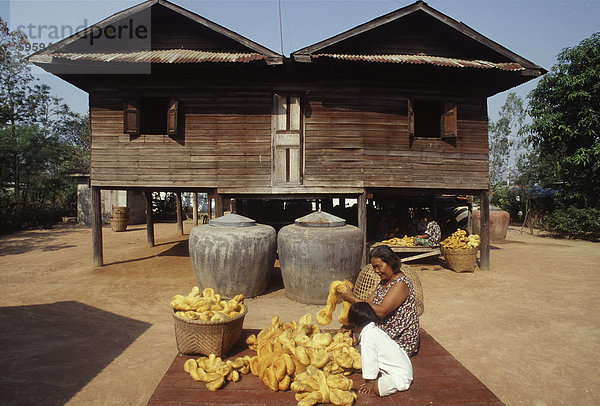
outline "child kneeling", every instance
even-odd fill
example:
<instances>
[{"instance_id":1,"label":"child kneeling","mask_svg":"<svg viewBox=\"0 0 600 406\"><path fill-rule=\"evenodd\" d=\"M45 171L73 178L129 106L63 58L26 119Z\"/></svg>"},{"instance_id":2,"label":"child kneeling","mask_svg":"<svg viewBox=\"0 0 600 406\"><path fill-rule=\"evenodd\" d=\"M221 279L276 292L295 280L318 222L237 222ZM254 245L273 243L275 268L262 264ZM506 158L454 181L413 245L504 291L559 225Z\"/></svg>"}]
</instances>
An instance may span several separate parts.
<instances>
[{"instance_id":1,"label":"child kneeling","mask_svg":"<svg viewBox=\"0 0 600 406\"><path fill-rule=\"evenodd\" d=\"M359 341L362 365L362 375L365 381L359 388L358 392L364 394L373 392L379 396L387 396L399 391L407 390L411 385L413 378L412 364L406 352L382 330L375 325L377 318L373 309L367 302L356 302L350 307L348 315L349 324Z\"/></svg>"}]
</instances>

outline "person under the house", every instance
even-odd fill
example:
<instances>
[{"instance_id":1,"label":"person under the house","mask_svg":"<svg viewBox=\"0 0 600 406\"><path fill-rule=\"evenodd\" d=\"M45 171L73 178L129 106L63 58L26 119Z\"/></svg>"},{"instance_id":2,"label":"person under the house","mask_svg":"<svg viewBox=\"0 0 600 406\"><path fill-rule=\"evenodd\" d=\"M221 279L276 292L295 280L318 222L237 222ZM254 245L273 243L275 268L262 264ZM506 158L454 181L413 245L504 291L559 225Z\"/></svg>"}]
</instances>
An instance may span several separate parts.
<instances>
[{"instance_id":1,"label":"person under the house","mask_svg":"<svg viewBox=\"0 0 600 406\"><path fill-rule=\"evenodd\" d=\"M418 352L420 343L419 332L419 321L415 294L412 282L401 270L401 260L388 245L380 245L372 249L369 256L374 272L382 279L366 301L373 309L377 318L376 325L388 334L410 357ZM347 289L337 293L346 301L352 304L362 302L353 294L352 290ZM343 332L348 330L342 327Z\"/></svg>"},{"instance_id":2,"label":"person under the house","mask_svg":"<svg viewBox=\"0 0 600 406\"><path fill-rule=\"evenodd\" d=\"M418 246L433 247L437 247L440 245L441 237L441 231L440 227L436 221L434 220L429 221L427 215L422 215L422 221L426 224L425 231L421 234L416 235L414 241L414 245Z\"/></svg>"},{"instance_id":3,"label":"person under the house","mask_svg":"<svg viewBox=\"0 0 600 406\"><path fill-rule=\"evenodd\" d=\"M378 223L377 221L376 236L376 240L379 241L383 240L383 239L387 238L388 234L388 216L386 213L382 213L379 218Z\"/></svg>"}]
</instances>

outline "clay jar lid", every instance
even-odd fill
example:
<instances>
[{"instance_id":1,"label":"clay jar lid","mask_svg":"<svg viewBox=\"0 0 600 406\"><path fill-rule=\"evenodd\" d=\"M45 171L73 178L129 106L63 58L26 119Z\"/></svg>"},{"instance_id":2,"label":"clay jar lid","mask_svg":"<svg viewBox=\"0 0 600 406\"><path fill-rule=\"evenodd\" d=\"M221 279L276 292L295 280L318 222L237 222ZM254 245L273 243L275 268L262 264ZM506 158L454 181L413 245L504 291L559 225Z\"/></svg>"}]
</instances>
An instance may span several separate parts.
<instances>
[{"instance_id":1,"label":"clay jar lid","mask_svg":"<svg viewBox=\"0 0 600 406\"><path fill-rule=\"evenodd\" d=\"M248 227L256 225L256 221L252 219L233 213L232 213L213 219L209 219L209 225L219 227Z\"/></svg>"},{"instance_id":2,"label":"clay jar lid","mask_svg":"<svg viewBox=\"0 0 600 406\"><path fill-rule=\"evenodd\" d=\"M328 213L320 211L317 211L302 217L295 220L295 225L305 227L341 227L346 225L346 221L343 219Z\"/></svg>"}]
</instances>

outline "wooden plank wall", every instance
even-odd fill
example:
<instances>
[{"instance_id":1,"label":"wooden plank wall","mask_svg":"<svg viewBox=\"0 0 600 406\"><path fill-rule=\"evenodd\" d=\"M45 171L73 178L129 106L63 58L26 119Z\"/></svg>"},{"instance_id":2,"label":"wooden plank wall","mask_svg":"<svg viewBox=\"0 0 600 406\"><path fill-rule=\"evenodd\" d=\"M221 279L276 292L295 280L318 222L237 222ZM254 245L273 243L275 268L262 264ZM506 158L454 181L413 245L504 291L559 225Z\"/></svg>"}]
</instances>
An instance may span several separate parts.
<instances>
[{"instance_id":1,"label":"wooden plank wall","mask_svg":"<svg viewBox=\"0 0 600 406\"><path fill-rule=\"evenodd\" d=\"M319 91L311 91L307 101L310 114L306 119L306 162L305 187L326 184L335 184L339 186L362 186L366 187L486 189L488 180L487 104L485 100L464 100L458 103L458 137L456 141L436 139L410 139L408 133L407 96L399 96L403 90L381 91L367 90L335 91L331 89L323 89Z\"/></svg>"},{"instance_id":2,"label":"wooden plank wall","mask_svg":"<svg viewBox=\"0 0 600 406\"><path fill-rule=\"evenodd\" d=\"M401 89L313 86L305 97L304 184L294 190L343 187L460 189L484 190L488 185L487 106L485 98L458 100L458 137L455 142L436 139L410 139L408 134L407 101ZM242 193L249 190L271 194L271 135L272 87L252 88L235 87L181 91L178 97L184 132L175 138L162 135L131 136L123 134L123 101L130 95L113 92L94 92L90 96L92 142L92 185L103 187L191 188L237 188Z\"/></svg>"},{"instance_id":3,"label":"wooden plank wall","mask_svg":"<svg viewBox=\"0 0 600 406\"><path fill-rule=\"evenodd\" d=\"M271 121L271 93L231 91L224 95L216 91L200 93L179 98L180 114L183 119L183 133L175 138L164 135L149 135L131 136L123 134L123 105L124 95L95 94L90 96L91 128L93 138L92 149L92 182L99 186L153 187L174 188L178 187L261 186L270 185L271 151L270 129Z\"/></svg>"}]
</instances>

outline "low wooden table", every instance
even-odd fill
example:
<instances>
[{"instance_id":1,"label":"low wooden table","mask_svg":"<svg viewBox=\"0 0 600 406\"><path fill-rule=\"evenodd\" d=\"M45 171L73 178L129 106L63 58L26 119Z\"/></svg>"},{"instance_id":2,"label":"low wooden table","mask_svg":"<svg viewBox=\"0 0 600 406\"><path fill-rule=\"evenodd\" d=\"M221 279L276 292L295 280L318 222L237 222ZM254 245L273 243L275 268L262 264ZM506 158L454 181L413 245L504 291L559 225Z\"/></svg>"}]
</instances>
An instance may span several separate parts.
<instances>
[{"instance_id":1,"label":"low wooden table","mask_svg":"<svg viewBox=\"0 0 600 406\"><path fill-rule=\"evenodd\" d=\"M425 331L421 329L421 348L419 354L412 358L414 379L412 386L409 390L381 398L373 394L359 395L355 405L387 405L410 404L428 405L432 404L479 405L504 405L501 401L480 381L451 355ZM229 383L217 392L210 392L202 382L195 382L183 368L184 361L192 357L177 355L165 375L160 382L147 404L149 405L295 405L294 391L272 392L253 374L244 375L238 383ZM243 342L246 336L259 331L244 330L239 344L227 354L232 358L248 354L254 355ZM362 381L360 374L356 373L350 376L357 387Z\"/></svg>"},{"instance_id":2,"label":"low wooden table","mask_svg":"<svg viewBox=\"0 0 600 406\"><path fill-rule=\"evenodd\" d=\"M434 247L414 246L410 247L393 245L387 244L377 243L373 245L372 244L371 248L375 247L379 245L388 245L394 252L398 253L411 254L416 254L407 257L401 258L401 262L409 262L415 260L433 256L437 256L441 255L441 251L440 247Z\"/></svg>"},{"instance_id":3,"label":"low wooden table","mask_svg":"<svg viewBox=\"0 0 600 406\"><path fill-rule=\"evenodd\" d=\"M415 260L433 256L437 256L441 255L441 251L439 247L431 248L433 247L395 247L391 246L392 250L397 253L414 253L416 254L408 257L401 258L401 262L409 262Z\"/></svg>"}]
</instances>

